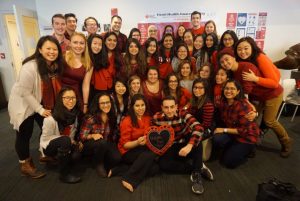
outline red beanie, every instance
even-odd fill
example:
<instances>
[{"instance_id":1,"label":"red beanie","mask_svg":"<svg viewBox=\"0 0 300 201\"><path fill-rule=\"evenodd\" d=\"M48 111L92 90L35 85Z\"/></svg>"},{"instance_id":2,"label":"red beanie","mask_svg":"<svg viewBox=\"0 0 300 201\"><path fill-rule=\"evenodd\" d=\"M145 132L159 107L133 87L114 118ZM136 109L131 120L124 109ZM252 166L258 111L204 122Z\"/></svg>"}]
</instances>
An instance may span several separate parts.
<instances>
[{"instance_id":1,"label":"red beanie","mask_svg":"<svg viewBox=\"0 0 300 201\"><path fill-rule=\"evenodd\" d=\"M228 47L226 47L218 53L218 59L220 60L222 56L226 54L231 56L234 57L235 57L233 49Z\"/></svg>"}]
</instances>

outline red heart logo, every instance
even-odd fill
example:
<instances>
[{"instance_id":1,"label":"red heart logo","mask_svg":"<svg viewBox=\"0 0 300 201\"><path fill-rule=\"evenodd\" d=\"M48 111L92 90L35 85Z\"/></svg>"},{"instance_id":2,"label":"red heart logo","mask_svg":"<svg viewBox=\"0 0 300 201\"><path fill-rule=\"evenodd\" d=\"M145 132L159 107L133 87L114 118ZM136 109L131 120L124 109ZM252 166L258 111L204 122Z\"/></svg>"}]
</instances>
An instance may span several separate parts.
<instances>
[{"instance_id":1,"label":"red heart logo","mask_svg":"<svg viewBox=\"0 0 300 201\"><path fill-rule=\"evenodd\" d=\"M150 127L145 131L146 135L146 144L150 150L159 155L163 155L172 145L174 140L174 131L172 127L168 125L165 125L161 126L152 126Z\"/></svg>"}]
</instances>

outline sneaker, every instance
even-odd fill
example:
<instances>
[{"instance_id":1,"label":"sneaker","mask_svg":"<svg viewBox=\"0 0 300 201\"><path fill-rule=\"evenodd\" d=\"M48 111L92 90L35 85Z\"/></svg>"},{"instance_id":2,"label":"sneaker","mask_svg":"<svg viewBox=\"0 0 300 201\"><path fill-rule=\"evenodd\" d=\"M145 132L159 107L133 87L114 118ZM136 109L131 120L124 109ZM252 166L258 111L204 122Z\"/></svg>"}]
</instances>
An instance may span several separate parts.
<instances>
[{"instance_id":1,"label":"sneaker","mask_svg":"<svg viewBox=\"0 0 300 201\"><path fill-rule=\"evenodd\" d=\"M200 172L196 171L192 172L192 173L190 178L192 182L192 191L196 194L202 194L204 191L204 189L202 181Z\"/></svg>"},{"instance_id":2,"label":"sneaker","mask_svg":"<svg viewBox=\"0 0 300 201\"><path fill-rule=\"evenodd\" d=\"M214 180L214 177L210 169L203 163L203 166L201 170L201 176L206 179L212 181Z\"/></svg>"}]
</instances>

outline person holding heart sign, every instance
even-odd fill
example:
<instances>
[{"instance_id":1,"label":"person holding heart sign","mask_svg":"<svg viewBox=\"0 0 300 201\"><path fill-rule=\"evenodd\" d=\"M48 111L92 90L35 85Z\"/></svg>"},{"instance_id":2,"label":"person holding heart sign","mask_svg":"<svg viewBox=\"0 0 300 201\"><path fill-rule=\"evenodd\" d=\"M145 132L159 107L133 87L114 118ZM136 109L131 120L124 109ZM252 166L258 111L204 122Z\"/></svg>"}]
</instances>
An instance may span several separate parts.
<instances>
[{"instance_id":1,"label":"person holding heart sign","mask_svg":"<svg viewBox=\"0 0 300 201\"><path fill-rule=\"evenodd\" d=\"M127 170L122 176L122 185L131 192L147 177L145 176L153 175L158 169L158 165L154 162L157 156L154 152L150 151L146 144L146 137L144 134L146 130L150 127L151 123L151 117L147 115L147 111L146 100L144 96L140 94L135 94L132 98L128 113L128 116L123 119L120 125L120 130L121 134L120 139L118 145L119 150L122 155L122 161L130 167ZM111 170L108 176L114 175L116 168Z\"/></svg>"}]
</instances>

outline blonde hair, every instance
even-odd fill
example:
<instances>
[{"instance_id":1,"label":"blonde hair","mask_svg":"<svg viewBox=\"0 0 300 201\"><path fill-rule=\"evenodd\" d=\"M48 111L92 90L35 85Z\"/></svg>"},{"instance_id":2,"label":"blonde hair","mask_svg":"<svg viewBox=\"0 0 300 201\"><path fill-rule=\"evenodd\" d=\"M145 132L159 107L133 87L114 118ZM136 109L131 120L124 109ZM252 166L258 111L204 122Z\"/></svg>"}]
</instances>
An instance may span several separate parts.
<instances>
[{"instance_id":1,"label":"blonde hair","mask_svg":"<svg viewBox=\"0 0 300 201\"><path fill-rule=\"evenodd\" d=\"M74 33L71 37L71 41L74 36L79 36L83 38L85 42L85 49L82 55L81 56L81 62L86 70L87 71L89 71L91 68L91 61L88 50L87 46L87 42L86 38L84 34L79 32L74 32ZM68 65L70 66L74 66L74 54L72 50L70 48L65 54L65 59Z\"/></svg>"}]
</instances>

